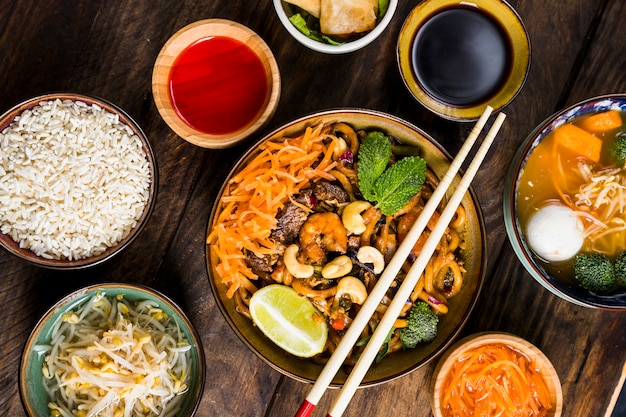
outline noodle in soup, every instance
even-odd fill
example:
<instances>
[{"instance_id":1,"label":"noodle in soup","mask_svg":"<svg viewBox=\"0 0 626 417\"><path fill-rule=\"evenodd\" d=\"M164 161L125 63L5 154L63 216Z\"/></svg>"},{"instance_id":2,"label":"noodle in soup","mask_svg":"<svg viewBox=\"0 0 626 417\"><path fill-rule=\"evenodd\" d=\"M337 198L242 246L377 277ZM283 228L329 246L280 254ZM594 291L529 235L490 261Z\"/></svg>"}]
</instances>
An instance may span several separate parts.
<instances>
[{"instance_id":1,"label":"noodle in soup","mask_svg":"<svg viewBox=\"0 0 626 417\"><path fill-rule=\"evenodd\" d=\"M549 205L567 206L580 220L582 227L582 246L576 254L602 254L614 261L626 248L626 170L620 148L626 151L626 113L618 110L609 110L599 113L593 113L575 118L556 128L543 139L530 154L522 172L518 184L516 204L518 218L521 229L528 241L530 220L539 211ZM547 260L535 251L538 262L548 273L566 283L575 284L573 257L553 262Z\"/></svg>"}]
</instances>

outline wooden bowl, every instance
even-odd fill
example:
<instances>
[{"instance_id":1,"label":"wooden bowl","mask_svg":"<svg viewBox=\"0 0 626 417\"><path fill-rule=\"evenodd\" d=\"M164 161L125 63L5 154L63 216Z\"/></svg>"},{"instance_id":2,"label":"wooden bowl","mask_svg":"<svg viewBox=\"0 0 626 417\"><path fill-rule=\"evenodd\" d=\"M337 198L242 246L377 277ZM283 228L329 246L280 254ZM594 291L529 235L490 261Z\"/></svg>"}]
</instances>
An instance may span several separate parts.
<instances>
[{"instance_id":1,"label":"wooden bowl","mask_svg":"<svg viewBox=\"0 0 626 417\"><path fill-rule=\"evenodd\" d=\"M436 357L451 345L465 324L477 300L482 289L486 256L485 247L486 243L484 225L481 211L474 193L470 190L461 201L467 213L467 223L461 234L466 244L462 255L466 272L463 282L463 289L449 300L449 313L441 317L436 338L432 342L420 344L415 348L396 352L370 368L362 381L361 386L371 386L391 381L417 369ZM323 123L344 122L356 129L378 130L392 136L402 144L413 147L438 177L442 178L449 167L451 158L437 142L420 129L394 116L372 110L358 109L335 109L312 114L288 123L269 134L250 148L237 163L226 180L215 201L207 227L207 234L210 235L227 203L221 200L229 191L229 180L247 165L260 151L260 145L286 137L297 137L309 127ZM208 241L206 248L207 266L210 284L220 310L231 327L240 339L245 344L267 364L283 374L300 381L310 383L317 379L323 367L321 363L288 354L269 339L249 319L239 312L234 299L227 297L227 287L216 269L220 259ZM347 378L347 370L343 367L331 382L333 387L341 386ZM453 185L457 186L459 178L455 178Z\"/></svg>"},{"instance_id":2,"label":"wooden bowl","mask_svg":"<svg viewBox=\"0 0 626 417\"><path fill-rule=\"evenodd\" d=\"M529 342L512 334L491 332L482 332L464 338L457 342L442 355L434 371L431 381L431 406L434 417L443 417L442 406L442 397L441 393L446 377L456 363L460 360L467 360L467 352L472 349L488 345L504 345L520 353L536 366L533 367L540 370L542 376L550 398L551 408L547 413L547 417L560 417L562 413L563 401L562 389L558 375L550 361L543 352Z\"/></svg>"},{"instance_id":3,"label":"wooden bowl","mask_svg":"<svg viewBox=\"0 0 626 417\"><path fill-rule=\"evenodd\" d=\"M216 149L230 147L249 137L264 125L274 113L279 101L281 86L279 70L273 54L263 39L247 27L232 21L221 19L208 19L193 23L176 32L165 44L157 57L152 76L153 97L159 113L172 130L182 138L198 146Z\"/></svg>"}]
</instances>

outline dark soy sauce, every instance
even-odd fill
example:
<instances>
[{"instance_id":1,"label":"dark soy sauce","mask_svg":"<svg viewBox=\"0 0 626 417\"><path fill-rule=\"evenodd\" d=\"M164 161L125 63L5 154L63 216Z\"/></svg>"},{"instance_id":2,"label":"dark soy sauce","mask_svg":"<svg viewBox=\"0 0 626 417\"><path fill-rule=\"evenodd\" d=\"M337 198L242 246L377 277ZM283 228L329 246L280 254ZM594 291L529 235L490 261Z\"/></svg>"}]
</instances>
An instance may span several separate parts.
<instances>
[{"instance_id":1,"label":"dark soy sauce","mask_svg":"<svg viewBox=\"0 0 626 417\"><path fill-rule=\"evenodd\" d=\"M432 16L417 32L412 51L412 64L418 80L424 89L434 98L449 105L460 107L474 105L485 101L492 97L503 84L510 71L510 44L507 36L499 25L483 13L467 8L452 8Z\"/></svg>"}]
</instances>

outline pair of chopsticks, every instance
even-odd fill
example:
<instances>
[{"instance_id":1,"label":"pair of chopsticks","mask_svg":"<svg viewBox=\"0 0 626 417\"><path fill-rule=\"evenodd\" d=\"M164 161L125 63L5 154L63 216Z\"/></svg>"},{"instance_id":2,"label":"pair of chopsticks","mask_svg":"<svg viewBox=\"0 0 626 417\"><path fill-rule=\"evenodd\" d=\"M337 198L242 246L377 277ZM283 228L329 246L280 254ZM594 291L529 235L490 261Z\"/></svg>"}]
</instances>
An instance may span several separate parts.
<instances>
[{"instance_id":1,"label":"pair of chopsticks","mask_svg":"<svg viewBox=\"0 0 626 417\"><path fill-rule=\"evenodd\" d=\"M453 180L477 139L493 111L493 107L487 106L475 125L421 213L383 272L376 284L320 374L295 417L309 417L351 351L377 307L403 265L415 243L422 233L426 225L445 195ZM392 301L331 407L327 417L340 417L343 413L375 358L399 314L420 278L431 256L460 204L506 117L504 113L499 113L497 117L444 209L436 225L426 242L420 254L415 260Z\"/></svg>"}]
</instances>

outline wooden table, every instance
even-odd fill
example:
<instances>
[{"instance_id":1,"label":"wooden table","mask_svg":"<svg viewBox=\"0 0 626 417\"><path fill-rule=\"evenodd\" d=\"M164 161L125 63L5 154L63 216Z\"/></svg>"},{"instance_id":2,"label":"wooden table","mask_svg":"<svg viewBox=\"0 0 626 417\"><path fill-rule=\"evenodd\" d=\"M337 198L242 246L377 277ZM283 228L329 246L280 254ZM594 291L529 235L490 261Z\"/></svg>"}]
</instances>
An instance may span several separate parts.
<instances>
[{"instance_id":1,"label":"wooden table","mask_svg":"<svg viewBox=\"0 0 626 417\"><path fill-rule=\"evenodd\" d=\"M413 100L401 82L395 59L395 45L404 19L418 1L401 0L389 29L371 45L350 55L330 56L310 51L294 41L279 22L270 1L231 0L191 1L153 0L5 0L0 11L0 112L31 96L60 90L100 96L124 108L145 129L157 158L160 178L157 204L145 231L123 254L100 266L79 272L61 272L37 268L0 251L0 411L7 416L24 416L17 387L19 359L27 336L42 313L60 297L86 284L109 281L144 283L168 294L182 305L201 334L207 361L207 382L197 416L292 416L311 386L289 379L266 365L237 338L220 313L209 286L205 262L205 230L213 200L231 166L250 144L219 151L195 147L176 136L158 115L151 94L151 70L160 48L175 31L196 20L215 17L230 19L251 27L267 42L275 54L282 76L282 95L277 112L257 138L288 121L318 110L341 107L364 107L394 114L424 129L454 155L472 125L446 121L428 112ZM532 63L529 77L520 95L506 109L508 119L486 161L490 169L481 169L473 185L483 210L488 237L488 277L482 296L463 333L490 330L507 331L523 337L538 346L551 359L562 381L565 417L609 416L623 379L626 354L626 314L576 307L547 292L525 272L508 243L502 214L503 178L518 145L535 126L553 112L585 98L606 93L626 92L626 2L622 0L510 0L527 26L532 44ZM430 416L427 385L434 363L387 384L358 391L344 416ZM337 391L325 395L314 415L323 416Z\"/></svg>"}]
</instances>

